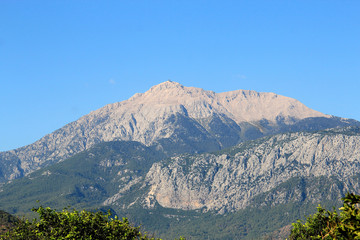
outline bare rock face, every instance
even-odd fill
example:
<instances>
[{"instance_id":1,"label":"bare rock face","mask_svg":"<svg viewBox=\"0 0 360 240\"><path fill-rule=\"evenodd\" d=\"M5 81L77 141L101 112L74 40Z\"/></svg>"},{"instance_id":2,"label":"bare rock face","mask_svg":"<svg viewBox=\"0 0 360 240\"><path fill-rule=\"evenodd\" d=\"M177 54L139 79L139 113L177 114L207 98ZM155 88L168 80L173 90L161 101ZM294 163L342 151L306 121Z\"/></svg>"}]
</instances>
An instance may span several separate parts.
<instances>
[{"instance_id":1,"label":"bare rock face","mask_svg":"<svg viewBox=\"0 0 360 240\"><path fill-rule=\"evenodd\" d=\"M359 183L351 181L351 177L360 173L360 134L351 135L343 134L318 133L314 134L308 133L289 133L243 143L221 155L216 154L186 155L178 156L162 162L155 163L147 174L146 181L150 189L144 201L144 206L153 207L155 200L163 207L182 209L186 210L195 209L215 210L221 212L234 211L245 208L255 196L266 192L295 177L307 177L332 176L341 181L346 191L351 186L359 189ZM266 196L271 204L287 203L286 193L280 192ZM292 198L302 198L301 194L294 189ZM309 185L306 191L314 192Z\"/></svg>"},{"instance_id":2,"label":"bare rock face","mask_svg":"<svg viewBox=\"0 0 360 240\"><path fill-rule=\"evenodd\" d=\"M318 121L314 124L303 124L306 119L320 119L325 122L330 121L331 117L306 107L297 100L271 93L260 93L253 91L240 90L222 93L217 93L193 87L186 87L174 82L168 81L153 87L145 93L136 94L126 101L110 104L90 113L31 144L18 149L0 153L0 166L2 170L0 174L0 181L5 181L20 177L40 168L63 160L100 142L117 140L136 141L149 145L158 145L170 154L175 153L212 151L232 146L244 140L253 139L266 135L291 130L291 126L297 126L301 131L316 126L314 130L321 129L328 125L323 125ZM349 124L345 120L340 118L331 123L332 127Z\"/></svg>"}]
</instances>

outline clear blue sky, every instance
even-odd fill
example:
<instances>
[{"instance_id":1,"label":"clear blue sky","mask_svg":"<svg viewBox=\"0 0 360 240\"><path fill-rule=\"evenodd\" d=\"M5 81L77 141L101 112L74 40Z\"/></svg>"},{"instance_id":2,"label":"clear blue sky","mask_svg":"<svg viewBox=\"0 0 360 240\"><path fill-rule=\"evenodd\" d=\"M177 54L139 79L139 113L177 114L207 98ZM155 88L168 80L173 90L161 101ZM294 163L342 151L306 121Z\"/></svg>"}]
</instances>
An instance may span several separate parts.
<instances>
[{"instance_id":1,"label":"clear blue sky","mask_svg":"<svg viewBox=\"0 0 360 240\"><path fill-rule=\"evenodd\" d=\"M186 86L194 86L217 92L244 89L276 93L297 99L310 107L323 113L360 120L360 0L282 0L215 1L187 0L108 1L82 0L0 0L0 152L26 145L78 118L109 103L125 100L137 92L144 92L152 86L170 79Z\"/></svg>"}]
</instances>

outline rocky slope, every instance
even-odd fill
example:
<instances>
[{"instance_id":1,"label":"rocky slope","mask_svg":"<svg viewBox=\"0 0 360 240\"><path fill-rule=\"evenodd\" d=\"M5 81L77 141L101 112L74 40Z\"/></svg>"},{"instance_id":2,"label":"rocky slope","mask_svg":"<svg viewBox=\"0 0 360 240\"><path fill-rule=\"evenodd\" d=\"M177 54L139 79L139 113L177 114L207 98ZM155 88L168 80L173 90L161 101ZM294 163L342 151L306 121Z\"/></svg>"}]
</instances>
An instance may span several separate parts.
<instances>
[{"instance_id":1,"label":"rocky slope","mask_svg":"<svg viewBox=\"0 0 360 240\"><path fill-rule=\"evenodd\" d=\"M244 140L254 139L262 136L286 131L309 130L316 130L324 128L359 124L355 121L332 117L313 110L306 107L297 100L271 93L260 93L252 91L240 90L222 93L217 93L193 87L186 87L174 82L168 81L153 87L145 93L137 94L125 101L107 105L75 121L29 145L18 149L0 153L0 182L21 177L39 168L61 161L98 143L112 140L137 141L147 145L156 145L170 155L187 152L191 153L213 151L232 146Z\"/></svg>"},{"instance_id":2,"label":"rocky slope","mask_svg":"<svg viewBox=\"0 0 360 240\"><path fill-rule=\"evenodd\" d=\"M358 127L349 134L344 129L342 134L334 130L317 133L291 133L278 135L259 140L243 143L221 154L182 155L154 164L149 171L146 177L146 184L151 187L143 203L148 207L153 207L156 202L165 207L189 210L194 209L215 210L221 213L242 209L249 205L254 197L267 192L285 182L295 177L315 178L322 176L335 178L342 184L340 188L336 189L339 198L346 189L353 189L360 190L359 180L351 178L360 173L360 132ZM295 188L290 197L288 190L275 192L267 195L263 200L263 204L271 204L275 205L303 199L319 201L321 196L316 197L316 190L309 185L306 190L310 193L303 197L303 192Z\"/></svg>"}]
</instances>

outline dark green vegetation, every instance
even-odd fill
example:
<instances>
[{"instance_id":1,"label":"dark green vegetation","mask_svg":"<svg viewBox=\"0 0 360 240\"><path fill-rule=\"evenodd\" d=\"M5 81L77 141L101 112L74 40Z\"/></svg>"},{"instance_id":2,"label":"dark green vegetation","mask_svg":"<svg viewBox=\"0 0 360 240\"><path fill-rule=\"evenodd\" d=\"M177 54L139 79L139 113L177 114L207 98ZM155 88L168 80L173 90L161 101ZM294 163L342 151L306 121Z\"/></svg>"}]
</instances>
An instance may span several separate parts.
<instances>
[{"instance_id":1,"label":"dark green vegetation","mask_svg":"<svg viewBox=\"0 0 360 240\"><path fill-rule=\"evenodd\" d=\"M290 240L315 239L323 239L327 240L336 239L340 240L355 239L360 239L360 211L359 207L360 201L360 196L358 195L347 193L345 197L341 199L344 201L343 207L340 208L340 215L336 210L331 211L327 210L320 206L318 207L318 211L313 215L308 216L304 224L301 220L299 220L293 224L293 228L290 235Z\"/></svg>"},{"instance_id":2,"label":"dark green vegetation","mask_svg":"<svg viewBox=\"0 0 360 240\"><path fill-rule=\"evenodd\" d=\"M140 228L131 226L126 218L119 220L115 215L115 218L110 218L110 213L106 215L101 212L94 212L84 211L79 212L75 210L64 210L60 212L47 208L40 207L32 210L39 214L39 220L35 219L31 221L27 219L23 219L19 221L14 228L4 234L0 239L19 240L23 240L27 239L36 240L61 239L75 239L79 240L94 239L101 239L126 240L141 239L143 240L155 238L149 238L140 232Z\"/></svg>"},{"instance_id":3,"label":"dark green vegetation","mask_svg":"<svg viewBox=\"0 0 360 240\"><path fill-rule=\"evenodd\" d=\"M179 211L175 212L168 209L158 209L141 213L141 217L145 217L147 221L146 226L146 230L166 239L172 239L180 234L189 239L229 239L258 239L296 220L300 216L304 216L313 211L315 207L311 204L292 203L277 206L273 208L268 207L260 208L254 208L250 207L236 212L223 215L214 214L210 212L206 213L196 212L189 212ZM137 211L134 209L126 212L133 217ZM137 219L137 216L130 219Z\"/></svg>"},{"instance_id":4,"label":"dark green vegetation","mask_svg":"<svg viewBox=\"0 0 360 240\"><path fill-rule=\"evenodd\" d=\"M18 219L10 214L6 212L0 210L0 234L6 231L14 226L18 221Z\"/></svg>"},{"instance_id":5,"label":"dark green vegetation","mask_svg":"<svg viewBox=\"0 0 360 240\"><path fill-rule=\"evenodd\" d=\"M70 205L76 208L89 208L98 207L108 196L112 196L118 192L119 184L127 185L133 180L139 177L144 176L152 164L156 161L163 158L164 154L152 148L143 145L137 142L110 142L98 144L90 150L80 153L62 162L52 166L44 168L31 174L25 178L14 180L11 184L6 184L2 187L3 191L0 194L0 209L6 209L9 213L21 215L29 213L39 199L40 204L59 209ZM140 187L135 184L133 187Z\"/></svg>"}]
</instances>

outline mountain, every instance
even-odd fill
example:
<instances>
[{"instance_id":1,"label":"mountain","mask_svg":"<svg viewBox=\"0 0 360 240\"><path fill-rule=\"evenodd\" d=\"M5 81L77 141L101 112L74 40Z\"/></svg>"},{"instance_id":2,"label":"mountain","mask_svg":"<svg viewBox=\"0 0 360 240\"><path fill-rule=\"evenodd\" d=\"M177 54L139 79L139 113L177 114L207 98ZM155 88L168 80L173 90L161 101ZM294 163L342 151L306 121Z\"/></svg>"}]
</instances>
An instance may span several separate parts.
<instances>
[{"instance_id":1,"label":"mountain","mask_svg":"<svg viewBox=\"0 0 360 240\"><path fill-rule=\"evenodd\" d=\"M272 93L261 93L245 90L217 93L168 81L153 87L145 93L137 94L125 101L107 105L45 136L33 144L17 149L0 153L0 209L18 215L29 214L31 208L39 204L59 209L68 206L91 209L110 209L166 239L178 237L181 232L190 239L256 239L270 233L281 235L289 229L288 224L313 211L319 202L329 206L336 206L346 191L356 192L360 190L360 123L354 120L326 115L308 108L297 100Z\"/></svg>"},{"instance_id":2,"label":"mountain","mask_svg":"<svg viewBox=\"0 0 360 240\"><path fill-rule=\"evenodd\" d=\"M346 127L313 132L299 132L280 134L244 142L232 147L211 153L193 154L188 153L167 157L163 150L156 147L133 141L116 141L100 143L63 161L33 172L23 178L14 180L3 185L0 194L0 207L11 213L24 214L39 200L41 205L48 205L59 209L69 205L79 208L111 208L147 229L169 239L183 234L191 239L204 239L207 235L212 239L253 239L281 228L313 211L320 202L328 206L335 206L347 191L360 192L360 127Z\"/></svg>"},{"instance_id":3,"label":"mountain","mask_svg":"<svg viewBox=\"0 0 360 240\"><path fill-rule=\"evenodd\" d=\"M308 108L297 100L272 93L259 93L254 91L240 90L222 93L217 93L193 87L187 87L175 82L168 81L153 87L145 93L136 94L126 101L110 104L90 113L44 137L32 144L13 150L0 153L0 182L4 182L25 176L38 169L60 162L101 142L116 141L136 141L148 146L155 146L160 149L168 156L173 156L180 153L200 153L218 150L233 146L241 142L258 138L264 136L288 131L315 130L353 125L359 125L358 121L329 116Z\"/></svg>"}]
</instances>

